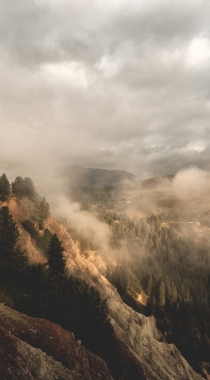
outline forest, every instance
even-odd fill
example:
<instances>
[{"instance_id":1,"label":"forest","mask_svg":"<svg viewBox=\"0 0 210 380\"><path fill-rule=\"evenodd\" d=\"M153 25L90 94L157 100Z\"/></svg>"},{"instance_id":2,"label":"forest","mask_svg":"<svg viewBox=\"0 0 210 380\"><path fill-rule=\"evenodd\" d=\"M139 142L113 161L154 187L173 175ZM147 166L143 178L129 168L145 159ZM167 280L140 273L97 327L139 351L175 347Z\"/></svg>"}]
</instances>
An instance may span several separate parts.
<instances>
[{"instance_id":1,"label":"forest","mask_svg":"<svg viewBox=\"0 0 210 380\"><path fill-rule=\"evenodd\" d=\"M102 216L112 227L114 239L113 244L120 244L123 239L127 239L127 248L128 256L122 259L118 256L115 268L110 267L107 273L107 277L116 287L125 302L138 311L148 315L152 314L156 316L158 326L165 336L166 342L173 342L195 369L199 372L199 363L209 361L210 353L210 282L209 239L209 213L200 214L198 223L198 215L188 215L168 214L152 215L146 218L138 220L131 220L125 216L111 215L109 213ZM143 290L146 295L146 305L141 305L136 301L138 293ZM199 230L204 231L203 236L198 237L194 230L194 225L198 226Z\"/></svg>"},{"instance_id":2,"label":"forest","mask_svg":"<svg viewBox=\"0 0 210 380\"><path fill-rule=\"evenodd\" d=\"M156 318L158 328L162 331L165 341L175 344L196 371L201 372L201 363L209 363L210 351L210 210L203 211L175 210L171 209L166 212L160 212L143 217L130 217L124 212L118 213L113 211L115 202L121 197L127 197L120 189L89 189L85 197L83 188L77 194L77 201L81 202L81 207L89 206L89 210L95 213L100 220L108 224L112 232L111 245L115 250L114 264L107 259L107 278L117 289L124 302L137 311L148 316L153 314ZM81 248L85 251L96 248L90 241L80 238ZM97 205L97 213L93 206L95 201Z\"/></svg>"}]
</instances>

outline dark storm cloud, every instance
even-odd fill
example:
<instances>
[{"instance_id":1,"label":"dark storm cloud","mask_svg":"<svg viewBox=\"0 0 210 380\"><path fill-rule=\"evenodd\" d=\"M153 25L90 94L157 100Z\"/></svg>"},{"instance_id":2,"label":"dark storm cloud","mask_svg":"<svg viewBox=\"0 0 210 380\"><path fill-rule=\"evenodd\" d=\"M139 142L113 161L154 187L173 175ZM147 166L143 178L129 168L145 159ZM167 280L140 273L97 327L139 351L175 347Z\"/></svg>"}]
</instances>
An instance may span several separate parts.
<instances>
[{"instance_id":1,"label":"dark storm cloud","mask_svg":"<svg viewBox=\"0 0 210 380\"><path fill-rule=\"evenodd\" d=\"M111 1L105 2L93 0L87 1L48 0L18 1L0 1L0 82L1 145L0 154L2 172L8 170L16 175L28 175L34 171L39 177L39 172L50 175L52 166L61 171L65 165L75 164L88 167L92 166L113 169L126 169L141 177L173 173L180 169L193 164L205 169L209 167L210 99L209 85L210 77L210 4L207 0L176 1L168 0L152 1Z\"/></svg>"}]
</instances>

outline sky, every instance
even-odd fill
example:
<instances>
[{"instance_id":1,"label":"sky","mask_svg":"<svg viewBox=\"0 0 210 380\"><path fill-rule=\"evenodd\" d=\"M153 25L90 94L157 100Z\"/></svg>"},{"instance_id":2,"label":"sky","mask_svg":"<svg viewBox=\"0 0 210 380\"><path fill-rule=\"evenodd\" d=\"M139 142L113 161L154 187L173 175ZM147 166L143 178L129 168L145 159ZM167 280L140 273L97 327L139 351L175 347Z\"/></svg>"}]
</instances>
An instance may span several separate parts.
<instances>
[{"instance_id":1,"label":"sky","mask_svg":"<svg viewBox=\"0 0 210 380\"><path fill-rule=\"evenodd\" d=\"M69 165L110 169L124 169L141 178L170 174L193 165L206 170L210 170L210 39L210 0L109 0L105 2L101 0L0 0L0 169L10 175L23 175L33 177L33 173L41 173L43 182L53 170L61 173Z\"/></svg>"}]
</instances>

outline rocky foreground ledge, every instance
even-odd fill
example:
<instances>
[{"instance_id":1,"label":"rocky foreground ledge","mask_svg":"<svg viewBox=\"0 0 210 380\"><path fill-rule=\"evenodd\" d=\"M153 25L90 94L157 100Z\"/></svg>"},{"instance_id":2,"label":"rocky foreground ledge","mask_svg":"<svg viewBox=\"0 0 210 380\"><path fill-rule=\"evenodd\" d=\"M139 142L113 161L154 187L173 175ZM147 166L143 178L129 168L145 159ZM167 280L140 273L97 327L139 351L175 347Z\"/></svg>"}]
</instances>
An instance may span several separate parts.
<instances>
[{"instance_id":1,"label":"rocky foreground ledge","mask_svg":"<svg viewBox=\"0 0 210 380\"><path fill-rule=\"evenodd\" d=\"M3 304L0 304L0 371L1 379L12 380L32 380L30 379L49 380L113 380L105 363L102 359L93 354L81 345L80 341L76 341L73 334L53 323L42 319L29 317L7 307Z\"/></svg>"}]
</instances>

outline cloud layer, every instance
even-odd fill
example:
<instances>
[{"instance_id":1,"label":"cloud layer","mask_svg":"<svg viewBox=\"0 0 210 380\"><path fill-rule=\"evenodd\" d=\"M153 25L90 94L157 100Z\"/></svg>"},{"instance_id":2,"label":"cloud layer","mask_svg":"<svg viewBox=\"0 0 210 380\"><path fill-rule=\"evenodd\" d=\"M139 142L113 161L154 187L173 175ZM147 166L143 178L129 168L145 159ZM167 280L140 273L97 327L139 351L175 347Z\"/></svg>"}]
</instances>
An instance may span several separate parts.
<instances>
[{"instance_id":1,"label":"cloud layer","mask_svg":"<svg viewBox=\"0 0 210 380\"><path fill-rule=\"evenodd\" d=\"M62 173L62 167L74 164L90 167L128 170L142 178L173 173L184 167L194 165L209 170L210 98L209 84L210 76L210 3L205 0L196 1L148 0L139 1L117 0L104 2L100 1L47 0L17 1L0 1L0 108L1 120L0 153L1 171L17 175L26 175L44 178L52 172L51 166Z\"/></svg>"}]
</instances>

